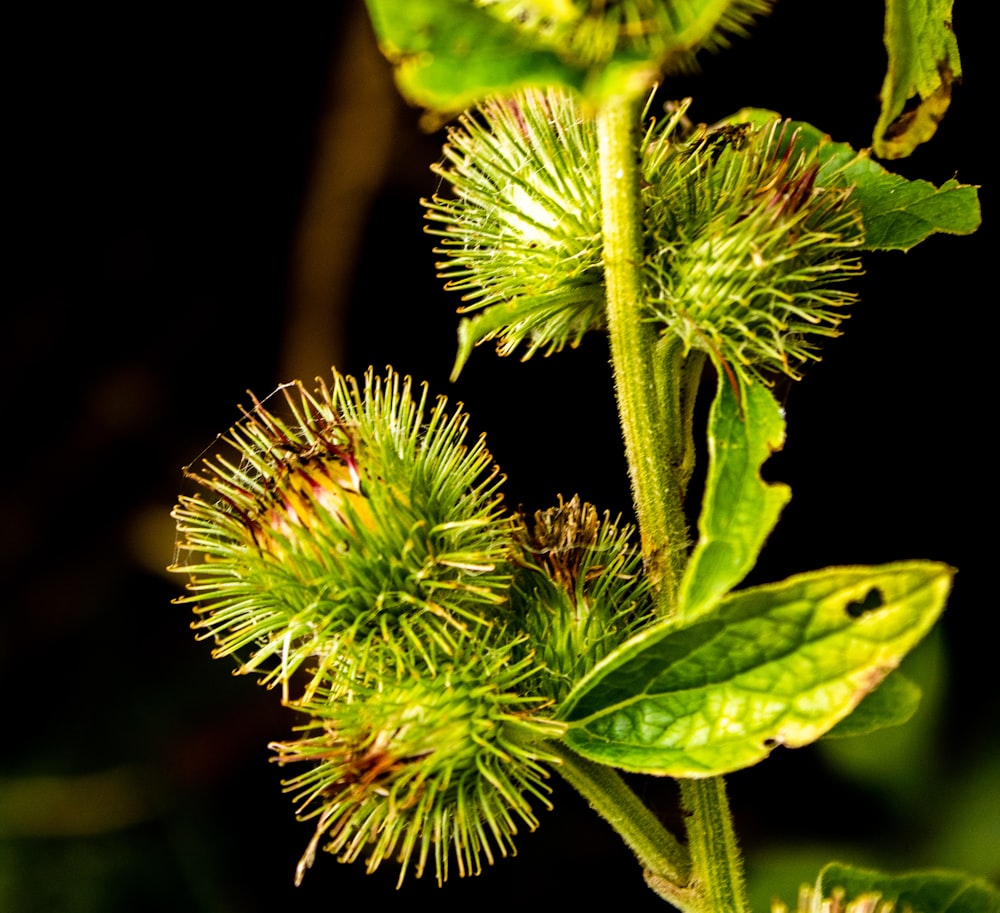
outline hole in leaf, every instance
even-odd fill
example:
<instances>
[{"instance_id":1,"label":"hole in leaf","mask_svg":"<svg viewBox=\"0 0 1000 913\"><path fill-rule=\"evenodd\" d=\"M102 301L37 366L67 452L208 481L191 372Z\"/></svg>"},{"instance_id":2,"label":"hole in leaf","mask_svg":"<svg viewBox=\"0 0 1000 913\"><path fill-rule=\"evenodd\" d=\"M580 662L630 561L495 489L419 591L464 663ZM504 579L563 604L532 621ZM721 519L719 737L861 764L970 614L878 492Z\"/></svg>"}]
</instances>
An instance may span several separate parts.
<instances>
[{"instance_id":1,"label":"hole in leaf","mask_svg":"<svg viewBox=\"0 0 1000 913\"><path fill-rule=\"evenodd\" d=\"M859 618L868 612L881 608L884 604L884 600L883 595L878 588L871 588L862 600L857 600L847 603L846 610L849 616L853 618Z\"/></svg>"},{"instance_id":2,"label":"hole in leaf","mask_svg":"<svg viewBox=\"0 0 1000 913\"><path fill-rule=\"evenodd\" d=\"M779 744L777 739L772 737L773 738L766 738L763 743L763 747L770 749L775 747Z\"/></svg>"}]
</instances>

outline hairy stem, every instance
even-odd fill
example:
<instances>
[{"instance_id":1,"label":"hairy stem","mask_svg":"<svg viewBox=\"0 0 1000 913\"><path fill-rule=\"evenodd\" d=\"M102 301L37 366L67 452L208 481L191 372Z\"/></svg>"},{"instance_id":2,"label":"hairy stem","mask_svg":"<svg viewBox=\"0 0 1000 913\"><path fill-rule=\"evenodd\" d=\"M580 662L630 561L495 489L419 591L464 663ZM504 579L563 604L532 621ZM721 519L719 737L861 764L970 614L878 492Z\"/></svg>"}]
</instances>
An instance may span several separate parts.
<instances>
[{"instance_id":1,"label":"hairy stem","mask_svg":"<svg viewBox=\"0 0 1000 913\"><path fill-rule=\"evenodd\" d=\"M670 884L684 885L689 881L690 859L687 851L640 800L612 768L586 760L564 745L554 742L546 746L561 758L561 762L557 769L561 776L585 798L600 816L610 823L626 844L632 850L647 873L647 880L652 876Z\"/></svg>"},{"instance_id":2,"label":"hairy stem","mask_svg":"<svg viewBox=\"0 0 1000 913\"><path fill-rule=\"evenodd\" d=\"M723 777L714 778L680 780L683 806L688 813L688 836L693 868L692 883L697 889L705 910L715 913L749 913L742 859L734 831Z\"/></svg>"},{"instance_id":3,"label":"hairy stem","mask_svg":"<svg viewBox=\"0 0 1000 913\"><path fill-rule=\"evenodd\" d=\"M647 572L658 593L658 607L661 614L670 614L676 609L676 594L686 557L687 531L682 502L681 468L686 450L680 393L681 356L679 350L670 351L670 363L664 364L657 355L657 330L643 317L644 288L641 269L644 256L640 214L637 128L639 107L636 99L623 97L607 101L597 112L602 208L603 251L607 302L607 317L617 398Z\"/></svg>"},{"instance_id":4,"label":"hairy stem","mask_svg":"<svg viewBox=\"0 0 1000 913\"><path fill-rule=\"evenodd\" d=\"M659 346L655 327L643 318L643 243L639 189L640 179L637 136L638 104L632 97L609 100L597 112L607 315L618 404L647 571L656 588L661 615L677 612L676 594L687 558L687 530L682 501L693 463L692 421L694 400L703 361L686 363L681 346ZM684 805L689 814L690 871L676 863L659 871L645 859L650 850L636 851L645 866L647 883L661 896L688 913L748 913L741 856L737 845L722 778L680 781ZM634 814L644 821L651 816L647 809L635 810L633 794L614 811L594 805L635 850L633 828L624 821ZM590 781L597 782L597 774L589 773L587 782L573 782L574 766L563 775L594 803ZM678 859L673 836L661 852L666 859Z\"/></svg>"}]
</instances>

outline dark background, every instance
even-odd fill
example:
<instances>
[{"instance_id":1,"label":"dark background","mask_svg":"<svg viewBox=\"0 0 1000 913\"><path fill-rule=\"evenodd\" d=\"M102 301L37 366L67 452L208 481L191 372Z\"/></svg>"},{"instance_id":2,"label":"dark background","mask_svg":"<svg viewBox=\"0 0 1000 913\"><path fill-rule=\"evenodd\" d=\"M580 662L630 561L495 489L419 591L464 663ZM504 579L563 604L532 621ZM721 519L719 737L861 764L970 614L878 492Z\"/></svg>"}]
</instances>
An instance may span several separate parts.
<instances>
[{"instance_id":1,"label":"dark background","mask_svg":"<svg viewBox=\"0 0 1000 913\"><path fill-rule=\"evenodd\" d=\"M507 499L536 510L577 491L603 509L629 510L604 340L526 366L478 350L459 384L449 387L457 303L440 290L418 200L437 188L428 166L439 157L442 135L427 136L392 88L357 2L311 7L108 10L47 8L10 26L7 285L0 320L3 420L0 670L6 706L0 770L0 909L14 911L239 911L330 909L345 902L434 904L439 911L610 899L636 910L661 908L618 840L576 797L556 785L556 808L520 846L520 858L439 891L429 879L394 893L392 871L372 876L323 856L298 890L291 877L312 825L297 823L265 745L287 735L291 722L274 695L232 676L190 635L188 609L170 605L182 582L165 574L174 543L169 511L183 483L180 471L233 422L248 387L262 396L288 378L391 365L464 402L508 477ZM828 857L900 868L941 864L995 877L1000 797L994 601L995 483L987 425L995 410L990 334L997 293L986 273L996 256L985 186L986 227L971 238L934 237L911 253L871 256L847 333L788 395L789 444L766 469L796 492L751 582L830 564L931 556L961 568L942 629L914 666L936 696L902 733L836 754L818 748L779 753L729 781L757 895L777 889L787 898ZM860 147L869 143L884 66L880 5L861 0L823 5L783 0L749 41L704 62L703 75L667 87L664 98L695 94L694 118L710 122L746 104L773 108ZM987 184L992 75L982 6L965 0L955 13L966 78L936 139L895 169L909 177ZM638 788L670 818L676 816L670 783L645 780Z\"/></svg>"}]
</instances>

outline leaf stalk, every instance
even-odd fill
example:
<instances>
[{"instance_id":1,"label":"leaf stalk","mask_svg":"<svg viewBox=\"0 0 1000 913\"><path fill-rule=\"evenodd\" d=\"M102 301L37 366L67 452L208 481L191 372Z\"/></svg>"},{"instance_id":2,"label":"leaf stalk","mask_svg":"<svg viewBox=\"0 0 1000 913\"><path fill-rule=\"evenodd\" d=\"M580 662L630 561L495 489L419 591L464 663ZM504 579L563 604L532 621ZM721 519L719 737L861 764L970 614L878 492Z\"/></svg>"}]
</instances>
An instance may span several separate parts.
<instances>
[{"instance_id":1,"label":"leaf stalk","mask_svg":"<svg viewBox=\"0 0 1000 913\"><path fill-rule=\"evenodd\" d=\"M683 885L688 883L691 863L688 851L638 798L617 772L613 768L587 760L574 752L564 744L554 742L546 745L561 761L556 768L562 777L586 799L594 810L610 824L636 856L647 873L647 879L651 876L665 883Z\"/></svg>"}]
</instances>

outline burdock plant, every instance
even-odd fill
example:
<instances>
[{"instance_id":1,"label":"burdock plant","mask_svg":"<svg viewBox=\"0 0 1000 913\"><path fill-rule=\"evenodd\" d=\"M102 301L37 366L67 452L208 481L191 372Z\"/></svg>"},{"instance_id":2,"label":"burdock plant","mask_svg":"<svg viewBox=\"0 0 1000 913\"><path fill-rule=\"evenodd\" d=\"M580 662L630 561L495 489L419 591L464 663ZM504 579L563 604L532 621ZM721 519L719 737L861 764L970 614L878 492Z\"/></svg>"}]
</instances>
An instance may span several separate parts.
<instances>
[{"instance_id":1,"label":"burdock plant","mask_svg":"<svg viewBox=\"0 0 1000 913\"><path fill-rule=\"evenodd\" d=\"M457 374L481 342L494 339L500 354L552 354L592 332L608 335L637 526L572 497L531 516L504 503L501 476L482 440L469 440L463 412L392 372L284 386L279 409L254 399L224 440L231 448L189 471L201 488L174 511L196 633L276 692L299 719L294 735L272 744L300 814L315 825L297 878L324 848L346 862L399 863L399 874L471 875L514 849L517 832L536 827L554 773L579 790L636 854L650 888L681 910L746 911L743 869L722 775L761 762L773 749L900 724L912 710L914 690L895 668L932 627L945 604L954 570L932 561L826 568L739 590L791 492L761 478L760 467L783 443L786 424L770 387L780 374L795 379L838 329L855 297L849 286L867 250L910 248L933 232L971 233L979 220L975 188L906 181L809 125L750 108L710 127L692 122L687 99L654 118L649 107L653 84L691 66L699 49L723 47L769 8L764 0L368 0L374 26L405 95L438 123L456 115L438 171L442 187L425 205L443 280L462 297ZM873 150L885 159L904 155L933 132L960 66L947 6L890 2L886 31L890 65ZM964 875L936 872L897 876L832 864L798 898L801 910L997 911L1000 901L992 887ZM683 839L670 833L623 780L618 771L676 778L686 814ZM695 401L702 382L716 379L706 428L707 466L696 530L689 530L684 508L696 459Z\"/></svg>"}]
</instances>

